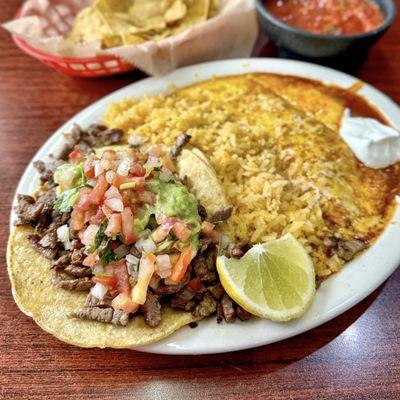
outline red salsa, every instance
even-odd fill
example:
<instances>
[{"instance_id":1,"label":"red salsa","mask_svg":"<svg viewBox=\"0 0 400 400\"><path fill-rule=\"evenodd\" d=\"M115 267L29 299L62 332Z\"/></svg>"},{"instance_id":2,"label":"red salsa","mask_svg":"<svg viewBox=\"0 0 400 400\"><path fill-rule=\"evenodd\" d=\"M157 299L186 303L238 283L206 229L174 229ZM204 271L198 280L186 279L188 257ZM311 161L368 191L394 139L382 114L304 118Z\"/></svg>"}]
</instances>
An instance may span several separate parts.
<instances>
[{"instance_id":1,"label":"red salsa","mask_svg":"<svg viewBox=\"0 0 400 400\"><path fill-rule=\"evenodd\" d=\"M315 33L322 34L347 35L357 34L367 32L375 29L381 25L384 21L384 17L378 6L371 0L266 0L265 4L267 9L276 17L286 23L295 27Z\"/></svg>"}]
</instances>

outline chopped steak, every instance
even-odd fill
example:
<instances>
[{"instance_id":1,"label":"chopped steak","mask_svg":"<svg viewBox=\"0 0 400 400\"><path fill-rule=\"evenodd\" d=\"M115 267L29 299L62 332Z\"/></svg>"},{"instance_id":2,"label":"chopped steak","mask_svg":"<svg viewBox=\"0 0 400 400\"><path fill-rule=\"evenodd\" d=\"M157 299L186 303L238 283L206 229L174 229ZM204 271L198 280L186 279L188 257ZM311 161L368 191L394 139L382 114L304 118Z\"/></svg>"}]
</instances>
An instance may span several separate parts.
<instances>
[{"instance_id":1,"label":"chopped steak","mask_svg":"<svg viewBox=\"0 0 400 400\"><path fill-rule=\"evenodd\" d=\"M244 255L244 251L239 247L235 245L229 245L228 251L231 257L239 259L240 258Z\"/></svg>"},{"instance_id":2,"label":"chopped steak","mask_svg":"<svg viewBox=\"0 0 400 400\"><path fill-rule=\"evenodd\" d=\"M40 235L28 235L28 240L31 244L34 247L47 258L49 259L53 259L56 257L57 253L57 249L47 248L44 247L39 244L40 239Z\"/></svg>"},{"instance_id":3,"label":"chopped steak","mask_svg":"<svg viewBox=\"0 0 400 400\"><path fill-rule=\"evenodd\" d=\"M13 224L17 225L21 225L36 222L41 214L45 204L40 203L36 203L34 198L32 196L19 194L17 196L17 206L15 207L15 211L19 219Z\"/></svg>"},{"instance_id":4,"label":"chopped steak","mask_svg":"<svg viewBox=\"0 0 400 400\"><path fill-rule=\"evenodd\" d=\"M113 312L113 316L111 322L114 325L121 326L125 326L128 324L129 320L129 313L125 311L119 310L114 310Z\"/></svg>"},{"instance_id":5,"label":"chopped steak","mask_svg":"<svg viewBox=\"0 0 400 400\"><path fill-rule=\"evenodd\" d=\"M228 220L231 215L233 210L233 206L231 205L229 205L225 207L218 210L211 215L210 220L212 222L216 222Z\"/></svg>"},{"instance_id":6,"label":"chopped steak","mask_svg":"<svg viewBox=\"0 0 400 400\"><path fill-rule=\"evenodd\" d=\"M224 293L224 290L221 283L219 281L216 285L207 287L208 290L214 298L214 299L219 300L220 300Z\"/></svg>"},{"instance_id":7,"label":"chopped steak","mask_svg":"<svg viewBox=\"0 0 400 400\"><path fill-rule=\"evenodd\" d=\"M226 322L231 323L229 322L234 322L236 318L236 315L235 310L233 306L233 303L229 296L225 293L223 296L221 303L222 307L223 316Z\"/></svg>"},{"instance_id":8,"label":"chopped steak","mask_svg":"<svg viewBox=\"0 0 400 400\"><path fill-rule=\"evenodd\" d=\"M79 248L81 249L75 249L72 251L71 258L71 264L76 265L81 265L85 257L85 252L84 254L85 249L83 248Z\"/></svg>"},{"instance_id":9,"label":"chopped steak","mask_svg":"<svg viewBox=\"0 0 400 400\"><path fill-rule=\"evenodd\" d=\"M91 268L83 266L71 265L69 265L65 267L63 271L69 275L70 275L76 278L80 278L89 277L93 274Z\"/></svg>"},{"instance_id":10,"label":"chopped steak","mask_svg":"<svg viewBox=\"0 0 400 400\"><path fill-rule=\"evenodd\" d=\"M43 247L46 248L48 248L55 249L59 244L56 231L51 231L43 236L40 240L38 244Z\"/></svg>"},{"instance_id":11,"label":"chopped steak","mask_svg":"<svg viewBox=\"0 0 400 400\"><path fill-rule=\"evenodd\" d=\"M204 296L202 301L198 304L192 314L196 317L205 317L209 316L215 312L217 307L217 303L216 301L210 294L206 293Z\"/></svg>"},{"instance_id":12,"label":"chopped steak","mask_svg":"<svg viewBox=\"0 0 400 400\"><path fill-rule=\"evenodd\" d=\"M340 239L333 237L326 237L324 240L324 245L328 248L331 253L336 254L341 258L346 261L350 261L354 258L356 254L363 250L367 247L367 242L357 239L346 240Z\"/></svg>"},{"instance_id":13,"label":"chopped steak","mask_svg":"<svg viewBox=\"0 0 400 400\"><path fill-rule=\"evenodd\" d=\"M51 269L54 269L59 270L63 269L70 264L71 258L71 254L70 252L66 252L66 253L60 256L59 258L52 261Z\"/></svg>"},{"instance_id":14,"label":"chopped steak","mask_svg":"<svg viewBox=\"0 0 400 400\"><path fill-rule=\"evenodd\" d=\"M71 279L64 279L58 272L53 272L51 279L52 284L58 288L67 290L80 291L88 291L94 285L92 281L87 277L83 278Z\"/></svg>"},{"instance_id":15,"label":"chopped steak","mask_svg":"<svg viewBox=\"0 0 400 400\"><path fill-rule=\"evenodd\" d=\"M337 252L338 256L345 260L345 261L349 261L354 258L355 255L366 248L367 247L367 243L361 240L357 239L352 239L354 240L339 241L338 244L338 250Z\"/></svg>"},{"instance_id":16,"label":"chopped steak","mask_svg":"<svg viewBox=\"0 0 400 400\"><path fill-rule=\"evenodd\" d=\"M250 319L252 315L241 307L242 306L236 305L236 314L241 321L246 321Z\"/></svg>"},{"instance_id":17,"label":"chopped steak","mask_svg":"<svg viewBox=\"0 0 400 400\"><path fill-rule=\"evenodd\" d=\"M185 286L188 284L191 278L191 273L189 269L187 271L179 283L175 285L167 285L163 283L162 283L155 289L153 289L154 293L161 295L167 295L174 294L178 292Z\"/></svg>"},{"instance_id":18,"label":"chopped steak","mask_svg":"<svg viewBox=\"0 0 400 400\"><path fill-rule=\"evenodd\" d=\"M47 182L51 183L53 179L53 175L56 169L61 165L65 163L65 161L58 159L53 159L52 161L45 163L42 161L35 161L33 164L35 168L36 168L40 175L40 179L42 184Z\"/></svg>"},{"instance_id":19,"label":"chopped steak","mask_svg":"<svg viewBox=\"0 0 400 400\"><path fill-rule=\"evenodd\" d=\"M191 136L185 133L181 133L175 140L169 152L169 157L173 160L177 158L181 152L184 146L190 141L191 137Z\"/></svg>"},{"instance_id":20,"label":"chopped steak","mask_svg":"<svg viewBox=\"0 0 400 400\"><path fill-rule=\"evenodd\" d=\"M100 307L102 308L107 307L111 307L111 305L112 299L109 297L103 297L105 298L101 300L89 293L86 299L85 303L85 307Z\"/></svg>"},{"instance_id":21,"label":"chopped steak","mask_svg":"<svg viewBox=\"0 0 400 400\"><path fill-rule=\"evenodd\" d=\"M68 156L72 151L77 143L81 140L83 133L83 132L78 124L74 124L71 130L68 132L63 133L64 142L63 145L62 149L55 155L57 159L65 160L69 157Z\"/></svg>"},{"instance_id":22,"label":"chopped steak","mask_svg":"<svg viewBox=\"0 0 400 400\"><path fill-rule=\"evenodd\" d=\"M91 307L73 311L68 316L72 318L77 318L87 320L92 320L102 322L111 323L115 325L126 326L129 321L129 313L120 310L115 311L111 308Z\"/></svg>"},{"instance_id":23,"label":"chopped steak","mask_svg":"<svg viewBox=\"0 0 400 400\"><path fill-rule=\"evenodd\" d=\"M207 218L207 212L205 208L205 207L200 204L198 204L198 213L202 221L206 220Z\"/></svg>"},{"instance_id":24,"label":"chopped steak","mask_svg":"<svg viewBox=\"0 0 400 400\"><path fill-rule=\"evenodd\" d=\"M172 308L176 309L180 309L186 311L192 311L194 310L196 306L196 302L192 300L189 301L181 298L179 297L173 297L170 304Z\"/></svg>"},{"instance_id":25,"label":"chopped steak","mask_svg":"<svg viewBox=\"0 0 400 400\"><path fill-rule=\"evenodd\" d=\"M141 310L143 314L145 323L150 327L154 327L158 326L161 320L161 306L157 298L148 290L146 301L141 307Z\"/></svg>"},{"instance_id":26,"label":"chopped steak","mask_svg":"<svg viewBox=\"0 0 400 400\"><path fill-rule=\"evenodd\" d=\"M217 305L217 311L216 309L217 319L217 323L221 323L224 319L223 309L222 304L220 301Z\"/></svg>"},{"instance_id":27,"label":"chopped steak","mask_svg":"<svg viewBox=\"0 0 400 400\"><path fill-rule=\"evenodd\" d=\"M193 260L192 262L195 274L202 281L210 282L216 280L216 276L215 272L211 271L212 265L211 266L212 259L209 255L198 254Z\"/></svg>"}]
</instances>

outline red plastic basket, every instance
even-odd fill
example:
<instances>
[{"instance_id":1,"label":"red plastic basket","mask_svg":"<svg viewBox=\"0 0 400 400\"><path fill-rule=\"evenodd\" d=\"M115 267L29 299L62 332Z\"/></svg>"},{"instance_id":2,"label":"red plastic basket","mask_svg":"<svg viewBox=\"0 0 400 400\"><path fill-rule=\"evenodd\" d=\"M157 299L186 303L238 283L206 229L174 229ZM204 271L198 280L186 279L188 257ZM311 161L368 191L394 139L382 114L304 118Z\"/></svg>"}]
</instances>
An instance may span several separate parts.
<instances>
[{"instance_id":1,"label":"red plastic basket","mask_svg":"<svg viewBox=\"0 0 400 400\"><path fill-rule=\"evenodd\" d=\"M34 48L24 40L13 34L14 43L23 51L29 55L39 60L43 63L60 72L73 76L89 78L93 78L118 74L130 71L135 69L134 65L125 61L114 55L108 55L85 58L66 58L46 53ZM46 25L44 29L46 33L57 33L63 35L71 28L71 23L73 19L70 10L64 8L60 10L54 7L54 12L51 18L46 18ZM15 18L19 18L21 14L20 9Z\"/></svg>"}]
</instances>

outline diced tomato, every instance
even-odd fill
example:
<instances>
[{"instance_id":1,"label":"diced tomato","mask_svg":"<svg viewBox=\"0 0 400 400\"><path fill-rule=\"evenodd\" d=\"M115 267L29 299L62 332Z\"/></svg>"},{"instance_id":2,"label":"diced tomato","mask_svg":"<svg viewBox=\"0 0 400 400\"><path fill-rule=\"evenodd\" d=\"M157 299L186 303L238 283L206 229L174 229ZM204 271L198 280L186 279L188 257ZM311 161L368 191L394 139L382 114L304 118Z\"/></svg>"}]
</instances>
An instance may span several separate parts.
<instances>
[{"instance_id":1,"label":"diced tomato","mask_svg":"<svg viewBox=\"0 0 400 400\"><path fill-rule=\"evenodd\" d=\"M150 172L148 176L147 175L146 180L152 180L150 179L154 178L155 174L153 171L151 172Z\"/></svg>"},{"instance_id":2,"label":"diced tomato","mask_svg":"<svg viewBox=\"0 0 400 400\"><path fill-rule=\"evenodd\" d=\"M121 193L122 201L124 206L128 206L130 205L131 197L131 192L130 194L129 190L123 190L119 193Z\"/></svg>"},{"instance_id":3,"label":"diced tomato","mask_svg":"<svg viewBox=\"0 0 400 400\"><path fill-rule=\"evenodd\" d=\"M130 296L124 293L120 293L119 295L115 297L112 301L112 307L116 310L120 310L125 311L130 313L134 313L138 310L139 306L139 304L135 303L131 300Z\"/></svg>"},{"instance_id":4,"label":"diced tomato","mask_svg":"<svg viewBox=\"0 0 400 400\"><path fill-rule=\"evenodd\" d=\"M108 220L109 219L111 218L113 214L112 210L110 210L108 206L103 205L102 207L101 205L101 209L104 214Z\"/></svg>"},{"instance_id":5,"label":"diced tomato","mask_svg":"<svg viewBox=\"0 0 400 400\"><path fill-rule=\"evenodd\" d=\"M86 225L87 222L90 222L92 218L96 215L96 209L94 207L90 207L89 210L85 211L85 217L84 221Z\"/></svg>"},{"instance_id":6,"label":"diced tomato","mask_svg":"<svg viewBox=\"0 0 400 400\"><path fill-rule=\"evenodd\" d=\"M132 165L129 172L134 176L137 177L144 177L146 173L146 169L141 165L136 163Z\"/></svg>"},{"instance_id":7,"label":"diced tomato","mask_svg":"<svg viewBox=\"0 0 400 400\"><path fill-rule=\"evenodd\" d=\"M193 247L189 246L183 248L179 258L177 262L173 267L172 269L172 273L170 279L175 282L179 282L181 280L185 273L191 261L194 257L196 253L192 248Z\"/></svg>"},{"instance_id":8,"label":"diced tomato","mask_svg":"<svg viewBox=\"0 0 400 400\"><path fill-rule=\"evenodd\" d=\"M111 242L111 246L112 250L114 250L120 246L121 245L117 242L113 242L115 241Z\"/></svg>"},{"instance_id":9,"label":"diced tomato","mask_svg":"<svg viewBox=\"0 0 400 400\"><path fill-rule=\"evenodd\" d=\"M100 204L108 187L108 184L103 174L98 176L98 180L96 185L93 189L91 193L91 200L92 204L96 204L96 205Z\"/></svg>"},{"instance_id":10,"label":"diced tomato","mask_svg":"<svg viewBox=\"0 0 400 400\"><path fill-rule=\"evenodd\" d=\"M91 194L92 190L89 188L85 187L81 189L79 193L78 198L75 202L73 208L78 210L85 211L89 210L90 207L92 203L91 202Z\"/></svg>"},{"instance_id":11,"label":"diced tomato","mask_svg":"<svg viewBox=\"0 0 400 400\"><path fill-rule=\"evenodd\" d=\"M161 225L160 225L152 232L151 237L152 238L154 242L158 243L164 240L168 235L173 226L173 224L167 222Z\"/></svg>"},{"instance_id":12,"label":"diced tomato","mask_svg":"<svg viewBox=\"0 0 400 400\"><path fill-rule=\"evenodd\" d=\"M117 264L113 264L114 268L114 274L117 278L118 281L117 286L119 293L123 293L129 295L130 295L131 289L128 272L127 271L125 260L120 260Z\"/></svg>"},{"instance_id":13,"label":"diced tomato","mask_svg":"<svg viewBox=\"0 0 400 400\"><path fill-rule=\"evenodd\" d=\"M203 221L201 226L201 230L206 237L212 237L216 236L216 232L214 230L215 225L210 222L206 221Z\"/></svg>"},{"instance_id":14,"label":"diced tomato","mask_svg":"<svg viewBox=\"0 0 400 400\"><path fill-rule=\"evenodd\" d=\"M77 149L76 149L70 153L69 156L69 157L73 163L77 164L81 162L83 160L84 156L84 155L81 150Z\"/></svg>"},{"instance_id":15,"label":"diced tomato","mask_svg":"<svg viewBox=\"0 0 400 400\"><path fill-rule=\"evenodd\" d=\"M105 193L104 196L106 199L118 199L122 200L122 197L119 191L116 187L112 185L108 189Z\"/></svg>"},{"instance_id":16,"label":"diced tomato","mask_svg":"<svg viewBox=\"0 0 400 400\"><path fill-rule=\"evenodd\" d=\"M157 224L161 225L162 224L167 223L171 223L173 224L177 221L176 218L170 217L165 216L167 215L161 214L156 214L156 220Z\"/></svg>"},{"instance_id":17,"label":"diced tomato","mask_svg":"<svg viewBox=\"0 0 400 400\"><path fill-rule=\"evenodd\" d=\"M85 217L84 212L77 209L73 209L71 215L71 228L76 231L77 231L82 229L84 225L84 221Z\"/></svg>"},{"instance_id":18,"label":"diced tomato","mask_svg":"<svg viewBox=\"0 0 400 400\"><path fill-rule=\"evenodd\" d=\"M202 286L201 281L199 277L197 277L193 279L189 282L189 287L194 291L198 291L201 287Z\"/></svg>"},{"instance_id":19,"label":"diced tomato","mask_svg":"<svg viewBox=\"0 0 400 400\"><path fill-rule=\"evenodd\" d=\"M122 200L123 199L114 198L104 199L104 205L111 209L112 211L117 212L122 212L124 207Z\"/></svg>"},{"instance_id":20,"label":"diced tomato","mask_svg":"<svg viewBox=\"0 0 400 400\"><path fill-rule=\"evenodd\" d=\"M109 222L105 231L105 234L108 236L112 236L113 234L117 234L121 232L121 214L113 213L115 214L112 214L109 220Z\"/></svg>"},{"instance_id":21,"label":"diced tomato","mask_svg":"<svg viewBox=\"0 0 400 400\"><path fill-rule=\"evenodd\" d=\"M134 230L134 220L132 211L130 207L125 207L122 213L121 212L122 224L122 230L124 242L126 244L131 244L136 240L136 236Z\"/></svg>"},{"instance_id":22,"label":"diced tomato","mask_svg":"<svg viewBox=\"0 0 400 400\"><path fill-rule=\"evenodd\" d=\"M95 177L94 164L94 159L91 157L85 161L85 162L83 166L85 176L90 179Z\"/></svg>"},{"instance_id":23,"label":"diced tomato","mask_svg":"<svg viewBox=\"0 0 400 400\"><path fill-rule=\"evenodd\" d=\"M116 276L98 275L92 277L92 282L96 283L100 283L107 287L107 289L116 289L118 284L118 280Z\"/></svg>"},{"instance_id":24,"label":"diced tomato","mask_svg":"<svg viewBox=\"0 0 400 400\"><path fill-rule=\"evenodd\" d=\"M190 229L188 228L186 223L182 221L176 221L172 229L174 234L179 240L183 242L187 242L190 239L191 233Z\"/></svg>"},{"instance_id":25,"label":"diced tomato","mask_svg":"<svg viewBox=\"0 0 400 400\"><path fill-rule=\"evenodd\" d=\"M169 155L164 155L162 158L162 163L164 167L168 169L168 170L172 172L176 172L176 168L173 162L172 161L168 156Z\"/></svg>"},{"instance_id":26,"label":"diced tomato","mask_svg":"<svg viewBox=\"0 0 400 400\"><path fill-rule=\"evenodd\" d=\"M91 267L97 263L98 263L99 259L98 255L95 253L91 253L93 254L89 254L87 257L86 256L82 263L83 265Z\"/></svg>"},{"instance_id":27,"label":"diced tomato","mask_svg":"<svg viewBox=\"0 0 400 400\"><path fill-rule=\"evenodd\" d=\"M102 210L102 208L98 207L97 210L94 215L92 215L89 221L91 223L97 224L99 225L107 218Z\"/></svg>"}]
</instances>

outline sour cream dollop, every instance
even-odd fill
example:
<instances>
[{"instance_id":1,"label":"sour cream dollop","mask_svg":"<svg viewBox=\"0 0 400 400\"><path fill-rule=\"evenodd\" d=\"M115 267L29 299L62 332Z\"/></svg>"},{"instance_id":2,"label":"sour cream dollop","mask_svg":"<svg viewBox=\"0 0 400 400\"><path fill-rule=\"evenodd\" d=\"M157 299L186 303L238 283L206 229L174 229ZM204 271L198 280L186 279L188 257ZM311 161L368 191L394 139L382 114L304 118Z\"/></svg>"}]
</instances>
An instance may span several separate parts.
<instances>
[{"instance_id":1,"label":"sour cream dollop","mask_svg":"<svg viewBox=\"0 0 400 400\"><path fill-rule=\"evenodd\" d=\"M362 163L371 168L378 169L387 167L394 164L400 160L400 132L393 128L385 125L374 119L359 117L351 117L349 109L346 109L341 125L340 134L342 138L352 150L355 155Z\"/></svg>"}]
</instances>

